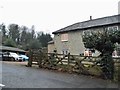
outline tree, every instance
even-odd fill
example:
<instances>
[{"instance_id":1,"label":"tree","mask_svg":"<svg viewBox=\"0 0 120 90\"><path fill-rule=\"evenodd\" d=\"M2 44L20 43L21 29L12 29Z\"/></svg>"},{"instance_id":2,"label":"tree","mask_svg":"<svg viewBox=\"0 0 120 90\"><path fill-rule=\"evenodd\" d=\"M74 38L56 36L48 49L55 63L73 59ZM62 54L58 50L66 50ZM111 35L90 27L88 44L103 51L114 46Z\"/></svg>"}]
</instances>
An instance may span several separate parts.
<instances>
[{"instance_id":1,"label":"tree","mask_svg":"<svg viewBox=\"0 0 120 90\"><path fill-rule=\"evenodd\" d=\"M39 32L37 36L37 38L39 41L40 42L41 42L42 47L47 47L49 41L53 40L52 39L51 35L46 33L45 35L43 32Z\"/></svg>"},{"instance_id":2,"label":"tree","mask_svg":"<svg viewBox=\"0 0 120 90\"><path fill-rule=\"evenodd\" d=\"M35 30L34 24L31 28L32 29L30 29L25 26L20 27L21 32L20 30L21 34L20 35L20 43L21 41L20 45L21 43L20 47L26 50L27 50L31 48L33 49L37 49L41 48L41 44L37 38L36 39Z\"/></svg>"},{"instance_id":3,"label":"tree","mask_svg":"<svg viewBox=\"0 0 120 90\"><path fill-rule=\"evenodd\" d=\"M102 53L100 55L101 59L100 64L101 68L105 75L108 79L113 79L114 71L114 62L112 58L112 54L114 50L115 46L115 43L120 43L120 30L116 30L112 29L113 30L107 30L105 27L103 31L102 30L98 31L91 31L88 33L89 32L85 32L83 36L82 36L84 44L85 47L88 48L97 50Z\"/></svg>"},{"instance_id":4,"label":"tree","mask_svg":"<svg viewBox=\"0 0 120 90\"><path fill-rule=\"evenodd\" d=\"M0 28L2 32L2 36L5 37L6 35L6 26L2 23L0 26Z\"/></svg>"},{"instance_id":5,"label":"tree","mask_svg":"<svg viewBox=\"0 0 120 90\"><path fill-rule=\"evenodd\" d=\"M37 48L35 49L42 47L47 47L47 43L51 40L52 40L51 35L49 34L44 34L42 31L41 35L39 32L36 37L35 28L35 27L33 24L32 26L29 30L29 28L25 26L21 26L21 27L17 24L8 24L10 25L6 28L7 27L3 24L0 24L0 33L2 37L3 41L2 40L3 45L12 46L17 46L19 48L26 49L24 50L31 48Z\"/></svg>"},{"instance_id":6,"label":"tree","mask_svg":"<svg viewBox=\"0 0 120 90\"><path fill-rule=\"evenodd\" d=\"M6 26L3 22L0 26L1 34L2 42L0 43L4 44L4 43L8 37L7 32Z\"/></svg>"},{"instance_id":7,"label":"tree","mask_svg":"<svg viewBox=\"0 0 120 90\"><path fill-rule=\"evenodd\" d=\"M4 44L5 46L16 47L16 43L11 39L8 38L5 42Z\"/></svg>"},{"instance_id":8,"label":"tree","mask_svg":"<svg viewBox=\"0 0 120 90\"><path fill-rule=\"evenodd\" d=\"M25 44L27 37L26 36L28 28L25 26L23 26L19 29L21 30L20 39L21 44Z\"/></svg>"},{"instance_id":9,"label":"tree","mask_svg":"<svg viewBox=\"0 0 120 90\"><path fill-rule=\"evenodd\" d=\"M33 24L31 28L31 34L33 40L35 37L35 26Z\"/></svg>"},{"instance_id":10,"label":"tree","mask_svg":"<svg viewBox=\"0 0 120 90\"><path fill-rule=\"evenodd\" d=\"M29 47L29 49L40 49L41 47L41 43L36 39L35 39L31 41Z\"/></svg>"},{"instance_id":11,"label":"tree","mask_svg":"<svg viewBox=\"0 0 120 90\"><path fill-rule=\"evenodd\" d=\"M0 25L0 45L2 45L2 33L1 29L2 25Z\"/></svg>"},{"instance_id":12,"label":"tree","mask_svg":"<svg viewBox=\"0 0 120 90\"><path fill-rule=\"evenodd\" d=\"M19 43L19 37L20 35L19 30L19 26L16 24L10 24L8 28L9 30L9 37L13 39L14 42Z\"/></svg>"}]
</instances>

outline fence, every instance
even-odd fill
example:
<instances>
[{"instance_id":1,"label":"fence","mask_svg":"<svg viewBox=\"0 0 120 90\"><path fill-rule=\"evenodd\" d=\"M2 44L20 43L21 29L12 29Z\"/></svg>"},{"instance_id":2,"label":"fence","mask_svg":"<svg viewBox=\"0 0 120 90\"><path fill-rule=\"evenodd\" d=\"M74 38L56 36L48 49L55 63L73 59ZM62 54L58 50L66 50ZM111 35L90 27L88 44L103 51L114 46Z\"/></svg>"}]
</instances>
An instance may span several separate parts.
<instances>
[{"instance_id":1,"label":"fence","mask_svg":"<svg viewBox=\"0 0 120 90\"><path fill-rule=\"evenodd\" d=\"M89 75L102 76L104 76L104 74L101 69L99 62L102 59L99 57L88 57L77 55L70 55L70 53L66 55L54 53L46 53L41 50L31 50L29 53L30 61L29 59L28 66L31 67L34 63L35 62L37 63L35 64L42 68L56 69L60 71L64 71L73 72ZM116 66L115 70L119 71L118 68L119 70L120 64L120 58L113 58L115 63L115 68ZM118 75L117 73L116 76Z\"/></svg>"}]
</instances>

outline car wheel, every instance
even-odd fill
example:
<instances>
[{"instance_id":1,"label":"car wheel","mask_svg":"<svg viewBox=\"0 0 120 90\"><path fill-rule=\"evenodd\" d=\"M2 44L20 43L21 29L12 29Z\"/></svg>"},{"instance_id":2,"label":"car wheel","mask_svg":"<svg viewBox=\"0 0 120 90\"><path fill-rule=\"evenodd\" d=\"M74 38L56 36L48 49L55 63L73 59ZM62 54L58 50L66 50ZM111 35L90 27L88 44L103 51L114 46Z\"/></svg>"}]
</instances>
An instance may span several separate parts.
<instances>
[{"instance_id":1,"label":"car wheel","mask_svg":"<svg viewBox=\"0 0 120 90\"><path fill-rule=\"evenodd\" d=\"M17 60L20 62L22 62L22 59Z\"/></svg>"},{"instance_id":2,"label":"car wheel","mask_svg":"<svg viewBox=\"0 0 120 90\"><path fill-rule=\"evenodd\" d=\"M22 60L25 61L25 58Z\"/></svg>"},{"instance_id":3,"label":"car wheel","mask_svg":"<svg viewBox=\"0 0 120 90\"><path fill-rule=\"evenodd\" d=\"M15 61L15 57L14 59L12 56L11 61Z\"/></svg>"}]
</instances>

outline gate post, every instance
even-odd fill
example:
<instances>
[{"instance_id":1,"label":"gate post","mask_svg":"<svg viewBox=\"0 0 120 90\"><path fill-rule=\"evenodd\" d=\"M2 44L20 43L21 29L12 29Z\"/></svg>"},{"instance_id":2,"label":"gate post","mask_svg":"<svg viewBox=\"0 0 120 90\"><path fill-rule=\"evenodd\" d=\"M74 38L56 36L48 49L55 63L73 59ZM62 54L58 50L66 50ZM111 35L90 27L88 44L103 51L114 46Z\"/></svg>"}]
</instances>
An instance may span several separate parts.
<instances>
[{"instance_id":1,"label":"gate post","mask_svg":"<svg viewBox=\"0 0 120 90\"><path fill-rule=\"evenodd\" d=\"M29 56L28 67L31 67L32 65L32 61L33 57L32 59L33 55L32 50L29 50Z\"/></svg>"},{"instance_id":2,"label":"gate post","mask_svg":"<svg viewBox=\"0 0 120 90\"><path fill-rule=\"evenodd\" d=\"M70 53L68 53L68 65L69 67L70 59Z\"/></svg>"},{"instance_id":3,"label":"gate post","mask_svg":"<svg viewBox=\"0 0 120 90\"><path fill-rule=\"evenodd\" d=\"M41 69L42 68L42 64L41 66L43 57L43 53L40 49L39 51L38 56L38 65Z\"/></svg>"}]
</instances>

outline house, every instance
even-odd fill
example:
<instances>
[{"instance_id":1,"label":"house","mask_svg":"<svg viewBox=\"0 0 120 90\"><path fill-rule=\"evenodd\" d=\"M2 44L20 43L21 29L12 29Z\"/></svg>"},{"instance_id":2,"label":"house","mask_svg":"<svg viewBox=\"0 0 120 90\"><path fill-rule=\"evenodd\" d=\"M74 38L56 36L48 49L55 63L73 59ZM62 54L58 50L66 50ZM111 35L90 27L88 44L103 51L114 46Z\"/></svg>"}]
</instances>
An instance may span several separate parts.
<instances>
[{"instance_id":1,"label":"house","mask_svg":"<svg viewBox=\"0 0 120 90\"><path fill-rule=\"evenodd\" d=\"M89 31L94 30L98 31L106 29L110 30L111 29L116 29L120 28L120 14L117 15L104 17L102 18L93 19L91 18L90 20L77 23L71 25L61 29L53 32L54 36L54 41L48 43L48 50L49 54L51 52L53 52L53 50L57 50L57 53L61 54L65 54L70 53L74 55L78 55L84 53L85 49L84 45L82 41L82 36L86 30L87 33L89 33Z\"/></svg>"},{"instance_id":2,"label":"house","mask_svg":"<svg viewBox=\"0 0 120 90\"><path fill-rule=\"evenodd\" d=\"M54 41L53 40L49 42L48 43L48 53L53 53L55 49Z\"/></svg>"}]
</instances>

